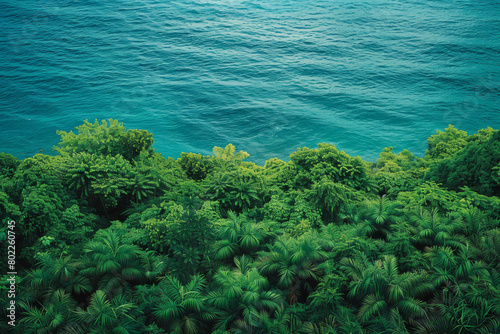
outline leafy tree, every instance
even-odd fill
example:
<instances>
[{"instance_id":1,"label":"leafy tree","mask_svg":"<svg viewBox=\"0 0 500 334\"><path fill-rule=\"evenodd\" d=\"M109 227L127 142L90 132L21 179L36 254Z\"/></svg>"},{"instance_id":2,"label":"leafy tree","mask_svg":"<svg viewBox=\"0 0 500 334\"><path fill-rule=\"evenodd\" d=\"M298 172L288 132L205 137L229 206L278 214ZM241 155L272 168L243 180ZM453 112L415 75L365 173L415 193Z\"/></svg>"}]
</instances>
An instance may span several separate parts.
<instances>
[{"instance_id":1,"label":"leafy tree","mask_svg":"<svg viewBox=\"0 0 500 334\"><path fill-rule=\"evenodd\" d=\"M187 280L188 275L193 275L201 269L202 263L208 255L209 248L214 238L213 223L208 220L201 212L192 210L184 210L181 206L171 208L171 219L174 219L168 225L165 236L169 246L169 261L170 269L183 281Z\"/></svg>"},{"instance_id":2,"label":"leafy tree","mask_svg":"<svg viewBox=\"0 0 500 334\"><path fill-rule=\"evenodd\" d=\"M66 183L69 189L75 191L80 197L88 200L93 205L99 203L107 217L110 218L109 211L116 208L127 199L127 196L130 192L137 200L142 197L151 195L154 188L157 184L151 180L151 176L141 175L133 170L132 165L120 155L112 156L106 156L86 153L76 153L66 159L66 163L62 167L65 171Z\"/></svg>"},{"instance_id":3,"label":"leafy tree","mask_svg":"<svg viewBox=\"0 0 500 334\"><path fill-rule=\"evenodd\" d=\"M26 188L22 194L23 199L20 208L23 213L22 224L23 229L22 233L26 239L32 242L42 236L46 234L49 228L54 225L58 225L60 221L60 215L63 208L63 204L62 199L55 194L50 192L50 188L46 185L43 184L38 187L34 187Z\"/></svg>"},{"instance_id":4,"label":"leafy tree","mask_svg":"<svg viewBox=\"0 0 500 334\"><path fill-rule=\"evenodd\" d=\"M29 249L38 239L46 234L48 230L60 224L61 212L69 205L74 203L64 187L58 175L58 167L61 162L60 158L38 154L30 158L25 159L18 167L13 177L2 181L2 187L6 192L0 192L0 205L5 212L3 217L9 216L17 221L17 226L23 227L19 234L21 238L16 240L23 252L21 256L31 262L33 256L27 255Z\"/></svg>"},{"instance_id":5,"label":"leafy tree","mask_svg":"<svg viewBox=\"0 0 500 334\"><path fill-rule=\"evenodd\" d=\"M149 247L161 253L166 253L168 250L167 240L163 237L167 233L167 229L169 224L167 220L174 221L174 216L170 214L170 207L174 206L175 202L168 202L164 201L158 206L155 204L143 211L140 219L141 227L145 229L149 240Z\"/></svg>"},{"instance_id":6,"label":"leafy tree","mask_svg":"<svg viewBox=\"0 0 500 334\"><path fill-rule=\"evenodd\" d=\"M107 209L116 207L122 199L125 199L129 189L130 182L128 178L131 167L129 163L120 156L118 155L114 157L106 157L96 163L98 164L90 166L90 173L95 175L96 179L92 184L92 192L94 196L98 197L106 213L107 213Z\"/></svg>"},{"instance_id":7,"label":"leafy tree","mask_svg":"<svg viewBox=\"0 0 500 334\"><path fill-rule=\"evenodd\" d=\"M283 196L276 195L272 195L271 200L264 205L265 213L265 219L282 223L287 222L290 218L291 210L290 199Z\"/></svg>"},{"instance_id":8,"label":"leafy tree","mask_svg":"<svg viewBox=\"0 0 500 334\"><path fill-rule=\"evenodd\" d=\"M15 157L13 155L2 152L0 152L0 178L7 177L12 177L16 171L17 167L20 163L20 161Z\"/></svg>"},{"instance_id":9,"label":"leafy tree","mask_svg":"<svg viewBox=\"0 0 500 334\"><path fill-rule=\"evenodd\" d=\"M500 161L499 164L495 167L492 168L493 173L492 174L492 178L495 183L500 184Z\"/></svg>"},{"instance_id":10,"label":"leafy tree","mask_svg":"<svg viewBox=\"0 0 500 334\"><path fill-rule=\"evenodd\" d=\"M397 201L405 208L405 211L413 211L418 210L422 207L429 208L436 208L442 211L447 211L458 208L457 202L461 199L455 192L444 189L441 185L434 182L425 182L416 187L411 191L400 192L397 197Z\"/></svg>"},{"instance_id":11,"label":"leafy tree","mask_svg":"<svg viewBox=\"0 0 500 334\"><path fill-rule=\"evenodd\" d=\"M325 224L323 224L321 218L321 210L311 204L307 199L307 195L301 192L292 192L290 204L291 208L289 224L293 230L299 223L300 225L302 221L307 221L312 226L316 227L320 227Z\"/></svg>"},{"instance_id":12,"label":"leafy tree","mask_svg":"<svg viewBox=\"0 0 500 334\"><path fill-rule=\"evenodd\" d=\"M452 157L456 153L462 149L467 143L467 134L465 131L461 131L455 128L451 125L443 131L437 130L435 135L433 135L427 139L428 144L428 148L425 154L425 159L428 160L434 159L439 160Z\"/></svg>"},{"instance_id":13,"label":"leafy tree","mask_svg":"<svg viewBox=\"0 0 500 334\"><path fill-rule=\"evenodd\" d=\"M98 175L95 171L91 171L91 167L102 161L97 161L97 156L86 153L77 153L68 159L64 168L68 177L67 185L72 190L73 190L79 194L81 198L88 198L91 193L91 185L96 180Z\"/></svg>"},{"instance_id":14,"label":"leafy tree","mask_svg":"<svg viewBox=\"0 0 500 334\"><path fill-rule=\"evenodd\" d=\"M490 197L479 194L477 192L473 191L467 187L463 187L459 193L457 193L457 199L450 211L460 211L468 210L472 207L477 207L485 216L485 218L489 218L497 220L500 218L500 213L496 209L500 204L500 198L494 196ZM461 209L457 210L457 207Z\"/></svg>"},{"instance_id":15,"label":"leafy tree","mask_svg":"<svg viewBox=\"0 0 500 334\"><path fill-rule=\"evenodd\" d=\"M241 165L242 161L249 156L248 152L240 151L236 153L236 149L234 145L228 144L224 149L216 146L213 148L214 160L215 165L222 169L222 170L231 169L237 166Z\"/></svg>"},{"instance_id":16,"label":"leafy tree","mask_svg":"<svg viewBox=\"0 0 500 334\"><path fill-rule=\"evenodd\" d=\"M129 160L136 158L142 150L148 150L153 143L152 134L144 130L126 130L117 120L109 119L109 124L104 119L100 125L96 119L93 124L85 120L83 125L76 127L77 135L73 132L57 131L57 134L61 136L61 141L58 146L54 146L54 150L58 152L63 156L71 156L78 153L85 152L90 154L107 155L115 156L119 154Z\"/></svg>"},{"instance_id":17,"label":"leafy tree","mask_svg":"<svg viewBox=\"0 0 500 334\"><path fill-rule=\"evenodd\" d=\"M380 158L377 160L376 167L381 169L389 165L392 167L389 168L395 168L394 172L395 171L408 170L414 168L417 163L421 160L415 156L409 151L405 149L398 154L393 154L393 147L386 147L380 154ZM392 161L395 164L390 165Z\"/></svg>"},{"instance_id":18,"label":"leafy tree","mask_svg":"<svg viewBox=\"0 0 500 334\"><path fill-rule=\"evenodd\" d=\"M346 196L346 192L349 190L346 186L326 180L322 180L321 182L316 183L312 186L312 190L310 194L311 200L312 203L319 207L322 213L322 220L327 224L331 222L338 212L341 204L347 201Z\"/></svg>"},{"instance_id":19,"label":"leafy tree","mask_svg":"<svg viewBox=\"0 0 500 334\"><path fill-rule=\"evenodd\" d=\"M37 186L45 183L54 192L59 194L64 193L64 188L62 187L60 177L58 171L62 161L62 157L55 157L41 154L37 154L30 158L27 158L20 163L14 175L15 188L14 190L18 195L24 189L33 186Z\"/></svg>"},{"instance_id":20,"label":"leafy tree","mask_svg":"<svg viewBox=\"0 0 500 334\"><path fill-rule=\"evenodd\" d=\"M281 180L280 179L279 175L287 165L288 164L284 161L280 159L276 158L272 158L268 160L267 160L264 165L264 171L265 175L269 177L273 182L271 183L277 183Z\"/></svg>"},{"instance_id":21,"label":"leafy tree","mask_svg":"<svg viewBox=\"0 0 500 334\"><path fill-rule=\"evenodd\" d=\"M264 185L264 180L261 175L261 171L253 164L242 163L240 166L233 166L233 169L229 171L217 172L208 176L204 182L204 186L210 199L219 201L225 211L229 211L246 212L250 209L258 205L262 202L266 192Z\"/></svg>"},{"instance_id":22,"label":"leafy tree","mask_svg":"<svg viewBox=\"0 0 500 334\"><path fill-rule=\"evenodd\" d=\"M460 151L448 159L433 166L430 171L428 177L431 180L439 182L453 190L457 190L461 187L466 186L479 193L489 196L500 196L500 186L496 180L497 175L496 168L500 162L500 131L492 131L488 140L472 140Z\"/></svg>"},{"instance_id":23,"label":"leafy tree","mask_svg":"<svg viewBox=\"0 0 500 334\"><path fill-rule=\"evenodd\" d=\"M188 177L195 180L201 180L205 179L208 174L213 170L213 159L210 158L210 156L202 156L201 154L187 153L182 152L181 157L177 160L185 172Z\"/></svg>"},{"instance_id":24,"label":"leafy tree","mask_svg":"<svg viewBox=\"0 0 500 334\"><path fill-rule=\"evenodd\" d=\"M371 191L373 186L367 175L366 168L362 160L358 157L352 158L343 151L339 151L333 144L320 143L317 150L312 150L306 147L299 149L290 155L291 161L296 168L296 174L294 178L294 186L298 188L310 188L315 180L317 182L325 178L337 183L341 183L355 189L364 189Z\"/></svg>"},{"instance_id":25,"label":"leafy tree","mask_svg":"<svg viewBox=\"0 0 500 334\"><path fill-rule=\"evenodd\" d=\"M346 279L343 277L333 273L323 275L314 292L309 295L308 299L310 302L310 306L317 312L316 317L326 318L330 313L333 310L338 306L343 304L343 291L346 287Z\"/></svg>"},{"instance_id":26,"label":"leafy tree","mask_svg":"<svg viewBox=\"0 0 500 334\"><path fill-rule=\"evenodd\" d=\"M218 217L218 207L210 202L205 202L200 209L197 204L193 204L194 198L184 200L186 207L172 202L165 202L161 203L160 207L154 205L149 209L145 210L142 216L143 225L147 232L149 239L149 245L154 249L161 253L169 256L168 262L171 270L177 274L181 280L185 280L198 269L199 271L202 262L208 256L209 246L213 241L214 235L213 222L208 218Z\"/></svg>"},{"instance_id":27,"label":"leafy tree","mask_svg":"<svg viewBox=\"0 0 500 334\"><path fill-rule=\"evenodd\" d=\"M117 152L122 155L126 159L130 161L135 160L139 156L141 152L148 150L149 151L153 150L151 147L154 142L153 138L153 134L145 130L140 130L130 129L120 135L118 139L119 147L122 149Z\"/></svg>"},{"instance_id":28,"label":"leafy tree","mask_svg":"<svg viewBox=\"0 0 500 334\"><path fill-rule=\"evenodd\" d=\"M167 196L172 193L175 193L182 183L183 183L187 180L187 176L177 161L172 158L165 159L160 153L143 150L134 161L138 173L146 173L149 181L158 182L158 187L153 190L153 197L157 197L163 195Z\"/></svg>"},{"instance_id":29,"label":"leafy tree","mask_svg":"<svg viewBox=\"0 0 500 334\"><path fill-rule=\"evenodd\" d=\"M19 221L19 218L22 217L22 213L18 205L14 203L7 193L0 191L0 218L5 219L14 219L15 221ZM2 227L6 229L6 226Z\"/></svg>"},{"instance_id":30,"label":"leafy tree","mask_svg":"<svg viewBox=\"0 0 500 334\"><path fill-rule=\"evenodd\" d=\"M51 226L46 235L54 238L63 245L72 246L72 252L80 252L83 246L83 243L90 240L94 231L98 229L98 226L101 226L101 221L97 215L82 210L77 204L74 204L62 212L59 224Z\"/></svg>"},{"instance_id":31,"label":"leafy tree","mask_svg":"<svg viewBox=\"0 0 500 334\"><path fill-rule=\"evenodd\" d=\"M393 147L386 147L380 154L380 158L377 160L375 172L375 177L380 187L379 191L380 195L386 195L393 200L400 191L410 191L421 183L422 183L426 172L428 169L425 164L423 159L415 157L412 153L407 150L402 151L398 154L394 154L392 151Z\"/></svg>"}]
</instances>

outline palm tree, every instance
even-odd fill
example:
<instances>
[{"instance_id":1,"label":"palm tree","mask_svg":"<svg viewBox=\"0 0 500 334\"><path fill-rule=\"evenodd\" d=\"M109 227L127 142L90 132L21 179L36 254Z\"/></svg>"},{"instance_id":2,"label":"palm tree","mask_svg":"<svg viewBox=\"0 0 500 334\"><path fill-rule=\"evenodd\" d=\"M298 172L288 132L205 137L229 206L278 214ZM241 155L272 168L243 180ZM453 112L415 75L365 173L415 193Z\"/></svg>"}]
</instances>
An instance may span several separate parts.
<instances>
[{"instance_id":1,"label":"palm tree","mask_svg":"<svg viewBox=\"0 0 500 334\"><path fill-rule=\"evenodd\" d=\"M226 268L221 268L214 277L214 281L216 289L210 292L208 302L221 312L215 327L216 330L231 330L235 332L247 332L258 333L259 327L263 323L259 320L264 317L273 315L281 304L282 297L279 293L269 290L269 283L267 279L259 274L256 268L252 266L250 258L244 256L235 259L236 269L232 271Z\"/></svg>"},{"instance_id":2,"label":"palm tree","mask_svg":"<svg viewBox=\"0 0 500 334\"><path fill-rule=\"evenodd\" d=\"M338 325L333 315L331 315L327 317L322 321L318 322L306 322L303 326L303 328L301 332L305 334L321 334L336 333L336 329L335 329Z\"/></svg>"},{"instance_id":3,"label":"palm tree","mask_svg":"<svg viewBox=\"0 0 500 334\"><path fill-rule=\"evenodd\" d=\"M122 244L120 239L113 231L107 230L102 235L95 238L84 247L85 256L84 261L85 269L82 269L81 273L87 276L97 284L98 289L102 290L107 294L110 299L117 295L125 292L129 290L134 282L138 282L142 280L144 276L143 269L140 264L140 256L142 252L138 246L129 244Z\"/></svg>"},{"instance_id":4,"label":"palm tree","mask_svg":"<svg viewBox=\"0 0 500 334\"><path fill-rule=\"evenodd\" d=\"M439 288L433 300L431 316L430 321L421 323L418 327L418 333L442 333L446 332L461 333L479 333L483 334L492 333L497 333L500 329L500 285L500 275L494 271L491 274L485 271L481 275L481 271L471 270L476 272L476 274L467 279L457 279L453 280L449 278ZM463 267L464 263L458 266ZM441 279L445 275L441 275Z\"/></svg>"},{"instance_id":5,"label":"palm tree","mask_svg":"<svg viewBox=\"0 0 500 334\"><path fill-rule=\"evenodd\" d=\"M266 312L259 312L257 315L257 320L260 325L258 331L253 330L252 333L283 334L295 333L299 326L294 326L292 323L292 318L285 308L286 307L282 304L277 308L272 317ZM246 331L247 333L250 331ZM302 325L302 323L299 324Z\"/></svg>"},{"instance_id":6,"label":"palm tree","mask_svg":"<svg viewBox=\"0 0 500 334\"><path fill-rule=\"evenodd\" d=\"M164 256L158 256L155 251L149 250L150 251L141 252L139 255L141 264L141 268L145 269L144 276L147 282L153 282L158 279L161 275L165 273L167 264L166 260Z\"/></svg>"},{"instance_id":7,"label":"palm tree","mask_svg":"<svg viewBox=\"0 0 500 334\"><path fill-rule=\"evenodd\" d=\"M385 196L381 196L376 200L365 203L361 210L362 222L363 228L368 236L380 239L387 239L392 231L395 223L396 223L398 218L395 204L385 199Z\"/></svg>"},{"instance_id":8,"label":"palm tree","mask_svg":"<svg viewBox=\"0 0 500 334\"><path fill-rule=\"evenodd\" d=\"M363 217L363 213L361 207L357 205L349 204L346 203L341 209L339 216L340 221L345 224L358 224L362 223Z\"/></svg>"},{"instance_id":9,"label":"palm tree","mask_svg":"<svg viewBox=\"0 0 500 334\"><path fill-rule=\"evenodd\" d=\"M476 208L477 207L473 207L466 210L462 211L463 222L462 223L462 232L468 239L474 247L479 247L481 243L482 235L487 226L487 220L483 212Z\"/></svg>"},{"instance_id":10,"label":"palm tree","mask_svg":"<svg viewBox=\"0 0 500 334\"><path fill-rule=\"evenodd\" d=\"M460 287L465 287L467 286L460 283L466 283L477 277L477 279L487 277L488 273L486 269L486 264L480 261L471 261L472 255L468 245L460 248L457 255L455 255L455 250L449 247L437 246L433 247L431 251L426 255L430 258L433 270L431 277L435 286L438 287L448 286L446 287L454 286L459 289L455 291L460 293Z\"/></svg>"},{"instance_id":11,"label":"palm tree","mask_svg":"<svg viewBox=\"0 0 500 334\"><path fill-rule=\"evenodd\" d=\"M482 238L483 242L481 244L479 249L478 256L492 268L495 268L496 270L500 270L500 229L496 228L498 229L493 229L485 233L484 237Z\"/></svg>"},{"instance_id":12,"label":"palm tree","mask_svg":"<svg viewBox=\"0 0 500 334\"><path fill-rule=\"evenodd\" d=\"M91 191L91 186L92 182L96 180L97 175L91 171L91 167L95 162L96 157L92 155L85 152L80 152L82 153L77 153L72 156L67 158L66 164L64 166L64 174L69 176L68 182L67 182L69 189L73 190L80 194L81 198L89 198Z\"/></svg>"},{"instance_id":13,"label":"palm tree","mask_svg":"<svg viewBox=\"0 0 500 334\"><path fill-rule=\"evenodd\" d=\"M229 218L221 222L221 226L218 232L217 237L218 241L214 244L215 258L218 260L227 260L231 259L236 255L244 253L250 254L258 250L272 234L258 224L247 221L245 216L237 214L231 211L229 213Z\"/></svg>"},{"instance_id":14,"label":"palm tree","mask_svg":"<svg viewBox=\"0 0 500 334\"><path fill-rule=\"evenodd\" d=\"M432 315L430 321L419 326L419 333L435 333L439 331L452 331L458 333L494 333L500 326L498 320L500 313L500 277L490 274L486 268L486 264L480 261L473 261L471 252L468 245L460 247L458 251L450 247L436 246L426 255L430 258L432 272L430 277L436 289Z\"/></svg>"},{"instance_id":15,"label":"palm tree","mask_svg":"<svg viewBox=\"0 0 500 334\"><path fill-rule=\"evenodd\" d=\"M485 298L476 291L474 293L470 293L463 298L457 298L449 305L438 305L442 312L439 316L448 320L453 326L454 333L478 333L482 334L497 333L500 328L500 304L498 301L498 293L496 300L491 298Z\"/></svg>"},{"instance_id":16,"label":"palm tree","mask_svg":"<svg viewBox=\"0 0 500 334\"><path fill-rule=\"evenodd\" d=\"M412 230L416 238L416 245L425 247L426 246L431 247L435 245L456 247L460 247L463 243L463 238L455 234L461 224L461 218L456 218L454 219L440 215L437 208L432 208L431 211L421 208L420 210L411 214L410 218L414 225L413 225Z\"/></svg>"},{"instance_id":17,"label":"palm tree","mask_svg":"<svg viewBox=\"0 0 500 334\"><path fill-rule=\"evenodd\" d=\"M121 296L117 296L111 302L108 298L105 292L101 290L97 290L91 297L89 306L84 310L78 307L76 311L78 322L72 327L73 332L83 332L91 334L140 334L142 325L136 319L140 314L136 311L136 305L129 303Z\"/></svg>"},{"instance_id":18,"label":"palm tree","mask_svg":"<svg viewBox=\"0 0 500 334\"><path fill-rule=\"evenodd\" d=\"M161 186L155 177L149 172L152 168L145 166L138 166L129 176L129 182L130 194L135 198L135 202L137 203L155 194L156 189L157 189Z\"/></svg>"},{"instance_id":19,"label":"palm tree","mask_svg":"<svg viewBox=\"0 0 500 334\"><path fill-rule=\"evenodd\" d=\"M44 302L40 309L25 302L20 302L19 304L24 311L24 316L19 323L24 333L54 333L65 329L70 324L76 320L72 312L76 306L76 302L62 289L58 289L53 293L51 297Z\"/></svg>"},{"instance_id":20,"label":"palm tree","mask_svg":"<svg viewBox=\"0 0 500 334\"><path fill-rule=\"evenodd\" d=\"M76 261L72 259L71 255L63 257L60 257L55 260L50 271L54 276L54 277L61 285L66 291L76 295L80 295L91 291L91 287L90 282L86 277L82 276L79 272L82 266L82 262L78 260Z\"/></svg>"},{"instance_id":21,"label":"palm tree","mask_svg":"<svg viewBox=\"0 0 500 334\"><path fill-rule=\"evenodd\" d=\"M230 192L231 196L231 201L236 209L242 212L246 212L250 208L254 202L259 201L258 191L255 187L254 183L250 181L244 181L239 178L233 181L233 190Z\"/></svg>"},{"instance_id":22,"label":"palm tree","mask_svg":"<svg viewBox=\"0 0 500 334\"><path fill-rule=\"evenodd\" d=\"M293 304L299 301L305 301L309 293L311 293L319 281L322 272L318 264L327 259L327 255L318 244L302 236L299 240L282 238L269 247L269 251L261 253L257 265L261 273L270 277L276 278L278 287L289 291L288 298L288 303Z\"/></svg>"},{"instance_id":23,"label":"palm tree","mask_svg":"<svg viewBox=\"0 0 500 334\"><path fill-rule=\"evenodd\" d=\"M432 290L433 286L427 282L426 273L422 271L418 272L407 272L400 275L395 256L389 255L384 256L382 260L378 260L373 263L369 262L363 254L358 252L355 258L346 258L342 260L343 268L346 273L352 280L349 286L349 290L348 297L355 301L361 301L360 307L357 315L361 322L366 323L381 317L388 319L394 325L401 321L400 316L405 317L408 321L410 316L415 316L421 319L427 317L426 308L426 304L416 298L427 293Z\"/></svg>"},{"instance_id":24,"label":"palm tree","mask_svg":"<svg viewBox=\"0 0 500 334\"><path fill-rule=\"evenodd\" d=\"M401 226L398 226L398 230L391 233L388 237L387 243L384 244L384 254L392 254L396 256L400 268L403 272L416 270L420 268L425 268L427 264L427 261L423 254L414 246L415 242L415 238L409 231L409 229L405 229L405 225Z\"/></svg>"},{"instance_id":25,"label":"palm tree","mask_svg":"<svg viewBox=\"0 0 500 334\"><path fill-rule=\"evenodd\" d=\"M228 196L232 188L232 184L230 179L229 174L220 172L208 174L210 175L204 180L204 187L206 190L206 192L211 199L219 201L223 206L228 207L230 206L230 197Z\"/></svg>"},{"instance_id":26,"label":"palm tree","mask_svg":"<svg viewBox=\"0 0 500 334\"><path fill-rule=\"evenodd\" d=\"M38 300L50 299L52 295L61 289L66 293L70 293L74 298L78 298L91 291L92 287L88 278L80 274L82 266L81 261L75 260L71 256L62 256L55 258L48 254L42 254L38 257L39 261L39 268L28 271L26 278L27 289L31 297Z\"/></svg>"},{"instance_id":27,"label":"palm tree","mask_svg":"<svg viewBox=\"0 0 500 334\"><path fill-rule=\"evenodd\" d=\"M190 282L183 286L176 278L168 276L160 282L159 286L161 293L161 297L154 308L153 316L171 333L188 334L194 334L202 332L205 328L204 324L215 320L217 314L214 309L207 305L206 298L203 293L206 284L204 279L200 276L193 276Z\"/></svg>"}]
</instances>

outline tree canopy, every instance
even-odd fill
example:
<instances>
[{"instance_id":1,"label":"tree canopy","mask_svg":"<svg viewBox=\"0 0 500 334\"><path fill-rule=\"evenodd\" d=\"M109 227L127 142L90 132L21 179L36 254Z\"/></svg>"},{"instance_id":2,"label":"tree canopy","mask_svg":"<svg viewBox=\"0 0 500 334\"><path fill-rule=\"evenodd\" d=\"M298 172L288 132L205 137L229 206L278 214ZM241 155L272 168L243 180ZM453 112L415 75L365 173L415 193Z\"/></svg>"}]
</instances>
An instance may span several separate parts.
<instances>
[{"instance_id":1,"label":"tree canopy","mask_svg":"<svg viewBox=\"0 0 500 334\"><path fill-rule=\"evenodd\" d=\"M56 156L40 154L20 160L7 153L0 153L0 215L4 222L0 229L0 240L8 240L8 220L15 220L17 285L16 296L16 327L7 325L8 281L4 278L0 286L0 332L24 333L263 333L499 333L500 329L500 131L488 128L471 135L451 126L430 136L425 157L417 157L407 150L395 154L392 147L384 148L375 163L352 157L328 143L319 143L317 148L302 147L291 153L289 161L272 158L261 167L248 160L250 154L231 145L214 147L212 156L183 152L176 159L164 157L152 149L153 134L143 130L128 130L115 119L83 123L73 132L58 131L62 141L55 147ZM7 247L1 248L0 255L7 260ZM2 261L3 273L7 273L7 261Z\"/></svg>"}]
</instances>

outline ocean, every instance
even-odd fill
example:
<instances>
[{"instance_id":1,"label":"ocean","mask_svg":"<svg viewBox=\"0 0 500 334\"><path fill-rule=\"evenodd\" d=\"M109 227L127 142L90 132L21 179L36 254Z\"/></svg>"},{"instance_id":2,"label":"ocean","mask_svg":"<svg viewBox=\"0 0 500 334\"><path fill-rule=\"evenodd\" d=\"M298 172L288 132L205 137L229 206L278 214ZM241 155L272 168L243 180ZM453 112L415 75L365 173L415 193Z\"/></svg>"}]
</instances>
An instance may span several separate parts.
<instances>
[{"instance_id":1,"label":"ocean","mask_svg":"<svg viewBox=\"0 0 500 334\"><path fill-rule=\"evenodd\" d=\"M500 129L500 2L491 0L295 0L222 0L138 1L52 0L0 1L0 150L24 158L40 152L53 155L52 147L60 142L56 130L71 131L85 120L117 119L130 129L146 129L154 134L156 152L176 158L183 152L210 154L213 147L231 143L250 154L249 160L262 165L270 157L285 159L300 146L314 147L321 142L332 143L348 154L374 162L384 147L393 146L395 153L407 149L423 157L429 136L451 124L471 134L484 127Z\"/></svg>"}]
</instances>

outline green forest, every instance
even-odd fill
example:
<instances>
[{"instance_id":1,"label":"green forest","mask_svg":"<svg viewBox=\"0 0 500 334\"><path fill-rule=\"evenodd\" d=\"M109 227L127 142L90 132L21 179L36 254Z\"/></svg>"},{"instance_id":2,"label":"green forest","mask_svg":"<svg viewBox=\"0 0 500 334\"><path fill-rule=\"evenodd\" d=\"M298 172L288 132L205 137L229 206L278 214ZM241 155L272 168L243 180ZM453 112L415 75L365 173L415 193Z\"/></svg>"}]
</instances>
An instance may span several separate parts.
<instances>
[{"instance_id":1,"label":"green forest","mask_svg":"<svg viewBox=\"0 0 500 334\"><path fill-rule=\"evenodd\" d=\"M488 127L472 135L451 126L430 136L423 159L406 150L396 154L391 146L384 149L375 163L350 156L329 143L321 143L315 148L302 147L291 153L287 162L274 157L261 166L247 160L250 154L232 145L213 148L213 155L183 153L177 158L166 158L153 150L153 134L145 130L126 129L121 122L112 119L93 123L86 121L72 132L57 131L61 138L52 155L39 154L20 160L9 153L0 153L0 253L3 279L0 288L0 333L130 334L253 333L281 334L292 333L500 333L500 131ZM11 286L8 264L16 264L15 298L8 297ZM15 326L9 323L9 305L15 299ZM8 243L15 244L15 260L9 262Z\"/></svg>"}]
</instances>

